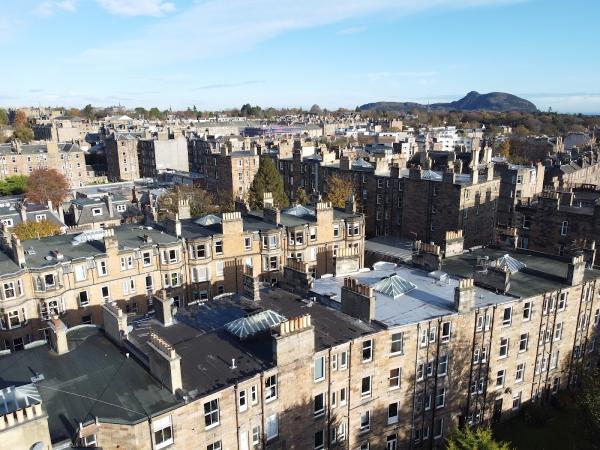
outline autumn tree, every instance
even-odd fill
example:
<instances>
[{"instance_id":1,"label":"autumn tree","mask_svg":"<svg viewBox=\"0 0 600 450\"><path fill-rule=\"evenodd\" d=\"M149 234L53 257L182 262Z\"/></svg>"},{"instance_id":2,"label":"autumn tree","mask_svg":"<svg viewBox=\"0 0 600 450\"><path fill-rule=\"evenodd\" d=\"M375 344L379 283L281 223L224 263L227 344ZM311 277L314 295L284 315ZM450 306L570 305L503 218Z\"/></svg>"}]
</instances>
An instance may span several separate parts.
<instances>
[{"instance_id":1,"label":"autumn tree","mask_svg":"<svg viewBox=\"0 0 600 450\"><path fill-rule=\"evenodd\" d=\"M510 156L510 144L509 140L504 140L500 145L499 150L499 154L504 157L508 159Z\"/></svg>"},{"instance_id":2,"label":"autumn tree","mask_svg":"<svg viewBox=\"0 0 600 450\"><path fill-rule=\"evenodd\" d=\"M15 126L18 126L27 124L27 117L26 113L22 110L17 110L15 114L15 117L14 122Z\"/></svg>"},{"instance_id":3,"label":"autumn tree","mask_svg":"<svg viewBox=\"0 0 600 450\"><path fill-rule=\"evenodd\" d=\"M12 232L22 241L41 238L56 235L60 233L60 226L55 223L48 220L34 221L28 220L13 227Z\"/></svg>"},{"instance_id":4,"label":"autumn tree","mask_svg":"<svg viewBox=\"0 0 600 450\"><path fill-rule=\"evenodd\" d=\"M56 169L36 169L30 175L27 181L26 190L26 198L33 203L47 204L50 200L55 207L60 207L62 202L66 199L69 194L69 183L64 175Z\"/></svg>"},{"instance_id":5,"label":"autumn tree","mask_svg":"<svg viewBox=\"0 0 600 450\"><path fill-rule=\"evenodd\" d=\"M468 427L464 429L455 429L447 440L446 449L449 450L511 450L508 444L504 442L498 442L494 440L491 429L482 427L474 429Z\"/></svg>"},{"instance_id":6,"label":"autumn tree","mask_svg":"<svg viewBox=\"0 0 600 450\"><path fill-rule=\"evenodd\" d=\"M345 207L345 203L349 197L354 195L354 186L352 180L344 178L338 175L331 175L326 178L327 193L325 197L326 201L331 202L333 206L341 208Z\"/></svg>"},{"instance_id":7,"label":"autumn tree","mask_svg":"<svg viewBox=\"0 0 600 450\"><path fill-rule=\"evenodd\" d=\"M255 176L249 192L249 202L252 208L263 208L264 193L270 192L273 196L274 206L281 208L289 206L289 200L284 190L283 178L278 171L273 161L270 157L266 156L261 158L258 170Z\"/></svg>"},{"instance_id":8,"label":"autumn tree","mask_svg":"<svg viewBox=\"0 0 600 450\"><path fill-rule=\"evenodd\" d=\"M310 203L310 199L308 195L304 189L300 187L296 189L294 197L296 202L302 205L306 205Z\"/></svg>"}]
</instances>

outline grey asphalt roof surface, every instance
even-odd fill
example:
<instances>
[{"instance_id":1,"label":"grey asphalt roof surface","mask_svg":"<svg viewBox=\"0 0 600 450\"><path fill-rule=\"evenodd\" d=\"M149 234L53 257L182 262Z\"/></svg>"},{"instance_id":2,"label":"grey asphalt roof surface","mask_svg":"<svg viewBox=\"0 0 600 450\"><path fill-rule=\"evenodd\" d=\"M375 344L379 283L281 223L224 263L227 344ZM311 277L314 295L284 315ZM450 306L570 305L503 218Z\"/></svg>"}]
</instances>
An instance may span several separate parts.
<instances>
[{"instance_id":1,"label":"grey asphalt roof surface","mask_svg":"<svg viewBox=\"0 0 600 450\"><path fill-rule=\"evenodd\" d=\"M79 422L86 423L98 418L112 423L136 423L174 407L178 404L176 398L164 388L134 359L128 358L95 327L86 327L69 331L68 338L70 352L59 356L44 346L18 352L0 358L0 388L31 383L31 377L41 373L45 379L35 383L42 397L43 407L49 412L48 417L51 438L54 443L72 439L78 428Z\"/></svg>"}]
</instances>

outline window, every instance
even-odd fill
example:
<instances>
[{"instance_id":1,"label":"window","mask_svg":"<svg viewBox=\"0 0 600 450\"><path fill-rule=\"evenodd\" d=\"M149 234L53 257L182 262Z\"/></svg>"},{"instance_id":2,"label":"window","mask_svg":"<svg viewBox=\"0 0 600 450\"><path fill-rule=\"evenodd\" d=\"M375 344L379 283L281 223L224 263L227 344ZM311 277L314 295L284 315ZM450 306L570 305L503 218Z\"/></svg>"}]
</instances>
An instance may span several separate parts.
<instances>
[{"instance_id":1,"label":"window","mask_svg":"<svg viewBox=\"0 0 600 450\"><path fill-rule=\"evenodd\" d=\"M422 328L420 334L420 346L422 347L426 347L428 343L428 340L429 332L427 328Z\"/></svg>"},{"instance_id":2,"label":"window","mask_svg":"<svg viewBox=\"0 0 600 450\"><path fill-rule=\"evenodd\" d=\"M205 426L207 429L218 425L220 421L219 404L219 399L215 399L208 402L204 403L204 412Z\"/></svg>"},{"instance_id":3,"label":"window","mask_svg":"<svg viewBox=\"0 0 600 450\"><path fill-rule=\"evenodd\" d=\"M560 377L556 377L553 379L552 388L552 394L556 394L559 391L560 387Z\"/></svg>"},{"instance_id":4,"label":"window","mask_svg":"<svg viewBox=\"0 0 600 450\"><path fill-rule=\"evenodd\" d=\"M13 224L13 219L8 218L6 219L1 219L0 222L2 225L6 225L8 227L12 227L14 223Z\"/></svg>"},{"instance_id":5,"label":"window","mask_svg":"<svg viewBox=\"0 0 600 450\"><path fill-rule=\"evenodd\" d=\"M400 378L401 373L401 369L400 368L390 369L389 380L389 388L390 390L397 389L400 387L401 377Z\"/></svg>"},{"instance_id":6,"label":"window","mask_svg":"<svg viewBox=\"0 0 600 450\"><path fill-rule=\"evenodd\" d=\"M257 387L256 385L252 385L250 391L250 397L252 405L256 405L258 402Z\"/></svg>"},{"instance_id":7,"label":"window","mask_svg":"<svg viewBox=\"0 0 600 450\"><path fill-rule=\"evenodd\" d=\"M522 382L524 379L524 371L525 365L524 363L520 363L516 365L515 382Z\"/></svg>"},{"instance_id":8,"label":"window","mask_svg":"<svg viewBox=\"0 0 600 450\"><path fill-rule=\"evenodd\" d=\"M373 352L373 341L371 340L367 340L362 342L362 361L364 362L368 362L372 360Z\"/></svg>"},{"instance_id":9,"label":"window","mask_svg":"<svg viewBox=\"0 0 600 450\"><path fill-rule=\"evenodd\" d=\"M322 429L314 433L314 449L317 450L322 450L324 447L324 429L323 431Z\"/></svg>"},{"instance_id":10,"label":"window","mask_svg":"<svg viewBox=\"0 0 600 450\"><path fill-rule=\"evenodd\" d=\"M317 228L315 227L310 227L309 234L310 232L310 239L311 241L315 241L317 238Z\"/></svg>"},{"instance_id":11,"label":"window","mask_svg":"<svg viewBox=\"0 0 600 450\"><path fill-rule=\"evenodd\" d=\"M314 380L315 382L323 380L325 377L325 358L326 357L323 356L316 358L314 360Z\"/></svg>"},{"instance_id":12,"label":"window","mask_svg":"<svg viewBox=\"0 0 600 450\"><path fill-rule=\"evenodd\" d=\"M346 388L342 388L341 390L340 388L340 406L344 406L346 403Z\"/></svg>"},{"instance_id":13,"label":"window","mask_svg":"<svg viewBox=\"0 0 600 450\"><path fill-rule=\"evenodd\" d=\"M348 355L347 351L345 351L340 353L340 369L342 370L347 368L348 356Z\"/></svg>"},{"instance_id":14,"label":"window","mask_svg":"<svg viewBox=\"0 0 600 450\"><path fill-rule=\"evenodd\" d=\"M222 441L218 441L213 443L207 446L207 450L220 450L222 449L221 442Z\"/></svg>"},{"instance_id":15,"label":"window","mask_svg":"<svg viewBox=\"0 0 600 450\"><path fill-rule=\"evenodd\" d=\"M108 301L110 300L110 296L109 287L107 286L102 286L101 289L101 293L103 300Z\"/></svg>"},{"instance_id":16,"label":"window","mask_svg":"<svg viewBox=\"0 0 600 450\"><path fill-rule=\"evenodd\" d=\"M557 368L559 360L559 351L557 350L552 353L550 363L550 369L554 369Z\"/></svg>"},{"instance_id":17,"label":"window","mask_svg":"<svg viewBox=\"0 0 600 450\"><path fill-rule=\"evenodd\" d=\"M360 414L360 431L362 432L370 430L371 418L371 416L370 411L366 411Z\"/></svg>"},{"instance_id":18,"label":"window","mask_svg":"<svg viewBox=\"0 0 600 450\"><path fill-rule=\"evenodd\" d=\"M133 267L133 256L130 255L125 257L120 257L120 267L122 271L125 270L134 268Z\"/></svg>"},{"instance_id":19,"label":"window","mask_svg":"<svg viewBox=\"0 0 600 450\"><path fill-rule=\"evenodd\" d=\"M391 354L394 355L402 354L403 350L403 334L401 331L400 333L396 333L392 334L391 339Z\"/></svg>"},{"instance_id":20,"label":"window","mask_svg":"<svg viewBox=\"0 0 600 450\"><path fill-rule=\"evenodd\" d=\"M565 309L567 301L567 297L568 293L566 292L561 292L559 296L558 303L558 309L559 311L563 311Z\"/></svg>"},{"instance_id":21,"label":"window","mask_svg":"<svg viewBox=\"0 0 600 450\"><path fill-rule=\"evenodd\" d=\"M521 403L521 401L522 393L520 392L513 394L512 405L512 410L516 410L520 409Z\"/></svg>"},{"instance_id":22,"label":"window","mask_svg":"<svg viewBox=\"0 0 600 450\"><path fill-rule=\"evenodd\" d=\"M502 326L508 326L511 324L512 318L512 307L510 306L505 308L504 309L502 319Z\"/></svg>"},{"instance_id":23,"label":"window","mask_svg":"<svg viewBox=\"0 0 600 450\"><path fill-rule=\"evenodd\" d=\"M244 237L244 250L247 251L251 250L252 248L252 241L251 237Z\"/></svg>"},{"instance_id":24,"label":"window","mask_svg":"<svg viewBox=\"0 0 600 450\"><path fill-rule=\"evenodd\" d=\"M331 370L336 371L338 366L338 355L336 354L332 354L331 357Z\"/></svg>"},{"instance_id":25,"label":"window","mask_svg":"<svg viewBox=\"0 0 600 450\"><path fill-rule=\"evenodd\" d=\"M87 277L87 268L85 265L81 264L80 265L76 265L74 269L75 277L75 281L82 281L86 279Z\"/></svg>"},{"instance_id":26,"label":"window","mask_svg":"<svg viewBox=\"0 0 600 450\"><path fill-rule=\"evenodd\" d=\"M102 215L102 209L100 208L92 208L92 215L94 216L98 216Z\"/></svg>"},{"instance_id":27,"label":"window","mask_svg":"<svg viewBox=\"0 0 600 450\"><path fill-rule=\"evenodd\" d=\"M152 262L151 257L151 252L143 252L142 256L143 264L144 267L150 266Z\"/></svg>"},{"instance_id":28,"label":"window","mask_svg":"<svg viewBox=\"0 0 600 450\"><path fill-rule=\"evenodd\" d=\"M505 377L505 369L501 369L497 371L496 384L497 387L501 387L504 385Z\"/></svg>"},{"instance_id":29,"label":"window","mask_svg":"<svg viewBox=\"0 0 600 450\"><path fill-rule=\"evenodd\" d=\"M279 260L278 256L267 256L263 257L263 267L265 271L269 271L278 270L279 264L278 265Z\"/></svg>"},{"instance_id":30,"label":"window","mask_svg":"<svg viewBox=\"0 0 600 450\"><path fill-rule=\"evenodd\" d=\"M561 236L566 236L568 233L568 221L564 221L561 223L560 232Z\"/></svg>"},{"instance_id":31,"label":"window","mask_svg":"<svg viewBox=\"0 0 600 450\"><path fill-rule=\"evenodd\" d=\"M367 376L362 378L361 387L361 396L363 397L367 397L371 395L372 376Z\"/></svg>"},{"instance_id":32,"label":"window","mask_svg":"<svg viewBox=\"0 0 600 450\"><path fill-rule=\"evenodd\" d=\"M267 441L271 440L277 437L278 435L278 417L276 413L269 416L268 415L266 426L266 435Z\"/></svg>"},{"instance_id":33,"label":"window","mask_svg":"<svg viewBox=\"0 0 600 450\"><path fill-rule=\"evenodd\" d=\"M219 254L223 254L223 241L221 240L217 240L219 241L215 241L215 253L219 255Z\"/></svg>"},{"instance_id":34,"label":"window","mask_svg":"<svg viewBox=\"0 0 600 450\"><path fill-rule=\"evenodd\" d=\"M556 341L561 339L562 338L563 324L564 323L560 322L555 324L554 339Z\"/></svg>"},{"instance_id":35,"label":"window","mask_svg":"<svg viewBox=\"0 0 600 450\"><path fill-rule=\"evenodd\" d=\"M339 237L339 225L335 224L333 227L333 236L335 237Z\"/></svg>"},{"instance_id":36,"label":"window","mask_svg":"<svg viewBox=\"0 0 600 450\"><path fill-rule=\"evenodd\" d=\"M447 374L448 362L448 355L443 355L439 357L438 362L438 376L444 376Z\"/></svg>"},{"instance_id":37,"label":"window","mask_svg":"<svg viewBox=\"0 0 600 450\"><path fill-rule=\"evenodd\" d=\"M78 295L78 302L80 307L87 306L89 303L88 295L87 291L80 291Z\"/></svg>"},{"instance_id":38,"label":"window","mask_svg":"<svg viewBox=\"0 0 600 450\"><path fill-rule=\"evenodd\" d=\"M441 341L442 343L446 343L450 341L451 331L451 322L443 322L442 324Z\"/></svg>"},{"instance_id":39,"label":"window","mask_svg":"<svg viewBox=\"0 0 600 450\"><path fill-rule=\"evenodd\" d=\"M267 402L273 400L277 398L277 375L271 375L265 379L265 399Z\"/></svg>"},{"instance_id":40,"label":"window","mask_svg":"<svg viewBox=\"0 0 600 450\"><path fill-rule=\"evenodd\" d=\"M260 446L261 436L261 430L260 426L254 426L252 430L252 444L254 448L258 448Z\"/></svg>"},{"instance_id":41,"label":"window","mask_svg":"<svg viewBox=\"0 0 600 450\"><path fill-rule=\"evenodd\" d=\"M238 396L238 400L239 410L243 412L244 411L246 411L247 407L247 392L245 389L241 390L240 389Z\"/></svg>"},{"instance_id":42,"label":"window","mask_svg":"<svg viewBox=\"0 0 600 450\"><path fill-rule=\"evenodd\" d=\"M317 416L324 414L325 408L325 401L324 394L323 393L316 395L314 398L314 415Z\"/></svg>"},{"instance_id":43,"label":"window","mask_svg":"<svg viewBox=\"0 0 600 450\"><path fill-rule=\"evenodd\" d=\"M217 261L215 264L216 272L216 276L222 277L224 274L224 269L225 265L223 261Z\"/></svg>"},{"instance_id":44,"label":"window","mask_svg":"<svg viewBox=\"0 0 600 450\"><path fill-rule=\"evenodd\" d=\"M84 436L82 439L84 448L85 447L96 447L97 445L97 438L96 434L90 434L92 435Z\"/></svg>"},{"instance_id":45,"label":"window","mask_svg":"<svg viewBox=\"0 0 600 450\"><path fill-rule=\"evenodd\" d=\"M171 416L168 416L157 420L153 422L153 427L155 447L157 449L161 449L173 443L172 420Z\"/></svg>"},{"instance_id":46,"label":"window","mask_svg":"<svg viewBox=\"0 0 600 450\"><path fill-rule=\"evenodd\" d=\"M116 206L116 210L119 212L125 212L126 210L126 205L120 204Z\"/></svg>"},{"instance_id":47,"label":"window","mask_svg":"<svg viewBox=\"0 0 600 450\"><path fill-rule=\"evenodd\" d=\"M509 338L500 338L499 357L500 358L504 358L508 356L509 340Z\"/></svg>"},{"instance_id":48,"label":"window","mask_svg":"<svg viewBox=\"0 0 600 450\"><path fill-rule=\"evenodd\" d=\"M398 404L399 403L395 402L394 403L390 403L388 407L388 416L387 423L389 424L393 424L398 422L399 418L399 411Z\"/></svg>"},{"instance_id":49,"label":"window","mask_svg":"<svg viewBox=\"0 0 600 450\"><path fill-rule=\"evenodd\" d=\"M530 320L532 315L532 303L530 302L526 302L524 303L523 312L523 320L526 321Z\"/></svg>"},{"instance_id":50,"label":"window","mask_svg":"<svg viewBox=\"0 0 600 450\"><path fill-rule=\"evenodd\" d=\"M433 433L434 439L438 439L442 437L443 433L443 425L444 421L443 418L437 418L434 420Z\"/></svg>"},{"instance_id":51,"label":"window","mask_svg":"<svg viewBox=\"0 0 600 450\"><path fill-rule=\"evenodd\" d=\"M108 274L107 269L107 265L106 261L98 261L97 265L98 275L101 276L105 276Z\"/></svg>"},{"instance_id":52,"label":"window","mask_svg":"<svg viewBox=\"0 0 600 450\"><path fill-rule=\"evenodd\" d=\"M528 333L523 333L520 335L519 344L519 352L524 352L527 350L528 346Z\"/></svg>"},{"instance_id":53,"label":"window","mask_svg":"<svg viewBox=\"0 0 600 450\"><path fill-rule=\"evenodd\" d=\"M439 387L436 393L436 395L435 404L436 408L440 408L444 406L445 404L445 388L443 387Z\"/></svg>"}]
</instances>

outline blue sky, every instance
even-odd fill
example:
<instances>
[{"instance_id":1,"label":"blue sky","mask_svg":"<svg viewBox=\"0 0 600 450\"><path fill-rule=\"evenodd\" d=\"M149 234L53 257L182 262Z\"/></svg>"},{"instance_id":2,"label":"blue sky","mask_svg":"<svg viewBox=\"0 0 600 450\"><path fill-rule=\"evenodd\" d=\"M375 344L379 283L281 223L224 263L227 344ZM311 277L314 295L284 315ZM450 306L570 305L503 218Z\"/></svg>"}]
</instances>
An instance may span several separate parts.
<instances>
[{"instance_id":1,"label":"blue sky","mask_svg":"<svg viewBox=\"0 0 600 450\"><path fill-rule=\"evenodd\" d=\"M363 0L0 0L0 49L4 66L0 78L0 105L13 106L29 104L79 106L86 104L184 108L195 104L200 110L238 107L247 102L266 106L349 107L378 100L431 102L458 99L471 90L512 92L533 101L540 109L589 113L600 112L600 63L597 32L600 2L581 0Z\"/></svg>"}]
</instances>

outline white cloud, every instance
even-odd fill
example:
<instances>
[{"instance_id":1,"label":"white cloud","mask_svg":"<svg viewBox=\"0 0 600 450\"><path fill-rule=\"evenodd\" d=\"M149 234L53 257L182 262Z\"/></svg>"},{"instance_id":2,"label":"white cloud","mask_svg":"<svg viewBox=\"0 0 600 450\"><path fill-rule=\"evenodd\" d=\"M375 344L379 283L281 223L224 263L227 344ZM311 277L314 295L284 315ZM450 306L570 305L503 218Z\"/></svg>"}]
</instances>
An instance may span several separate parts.
<instances>
[{"instance_id":1,"label":"white cloud","mask_svg":"<svg viewBox=\"0 0 600 450\"><path fill-rule=\"evenodd\" d=\"M159 17L169 13L174 12L176 8L173 2L162 0L98 0L98 2L105 10L111 14L121 16L150 16Z\"/></svg>"},{"instance_id":2,"label":"white cloud","mask_svg":"<svg viewBox=\"0 0 600 450\"><path fill-rule=\"evenodd\" d=\"M389 17L406 15L432 9L451 9L513 3L523 0L305 0L204 0L193 4L179 14L169 16L137 32L135 38L118 42L111 42L102 47L89 49L82 53L77 62L88 62L92 64L102 58L105 62L112 61L137 67L159 63L166 64L176 61L185 61L225 54L249 48L287 32L333 24L360 17L385 13ZM160 0L97 0L111 12L131 15L144 13L158 15L166 11L159 6L168 4ZM126 59L120 57L124 54L128 55Z\"/></svg>"},{"instance_id":3,"label":"white cloud","mask_svg":"<svg viewBox=\"0 0 600 450\"><path fill-rule=\"evenodd\" d=\"M76 10L78 0L45 0L37 4L33 11L36 15L50 16L55 14L59 12L75 12Z\"/></svg>"}]
</instances>

